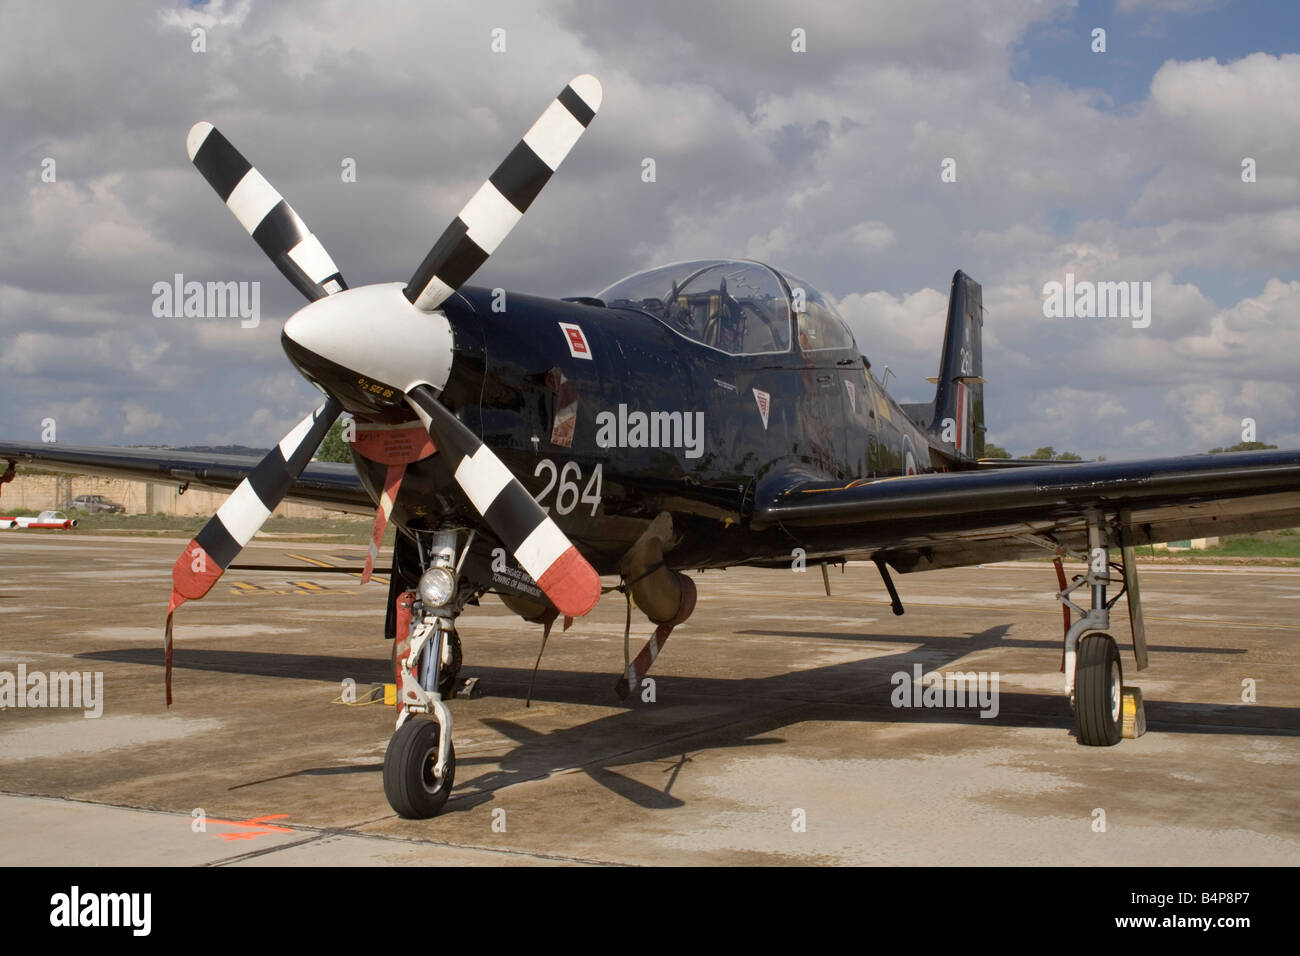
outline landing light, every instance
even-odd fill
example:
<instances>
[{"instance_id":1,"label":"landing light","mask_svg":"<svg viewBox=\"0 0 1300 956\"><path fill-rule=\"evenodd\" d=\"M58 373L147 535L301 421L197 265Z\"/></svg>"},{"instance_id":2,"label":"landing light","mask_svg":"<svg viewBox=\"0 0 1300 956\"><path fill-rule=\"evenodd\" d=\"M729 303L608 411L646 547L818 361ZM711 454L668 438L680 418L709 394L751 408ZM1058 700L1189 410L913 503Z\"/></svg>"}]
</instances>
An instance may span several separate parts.
<instances>
[{"instance_id":1,"label":"landing light","mask_svg":"<svg viewBox=\"0 0 1300 956\"><path fill-rule=\"evenodd\" d=\"M418 584L418 593L420 598L426 605L437 607L444 605L451 599L455 591L455 581L453 575L447 568L435 567L427 570L421 577Z\"/></svg>"}]
</instances>

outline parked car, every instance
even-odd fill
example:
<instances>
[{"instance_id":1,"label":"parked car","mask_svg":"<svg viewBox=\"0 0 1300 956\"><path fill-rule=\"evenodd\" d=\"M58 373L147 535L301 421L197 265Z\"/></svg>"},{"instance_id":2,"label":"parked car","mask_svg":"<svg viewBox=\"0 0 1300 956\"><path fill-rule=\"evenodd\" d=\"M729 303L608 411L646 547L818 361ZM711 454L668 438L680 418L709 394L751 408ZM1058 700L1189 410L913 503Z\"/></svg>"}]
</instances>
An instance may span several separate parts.
<instances>
[{"instance_id":1,"label":"parked car","mask_svg":"<svg viewBox=\"0 0 1300 956\"><path fill-rule=\"evenodd\" d=\"M124 513L124 507L99 495L81 495L72 499L70 509L86 511L93 514L98 513Z\"/></svg>"}]
</instances>

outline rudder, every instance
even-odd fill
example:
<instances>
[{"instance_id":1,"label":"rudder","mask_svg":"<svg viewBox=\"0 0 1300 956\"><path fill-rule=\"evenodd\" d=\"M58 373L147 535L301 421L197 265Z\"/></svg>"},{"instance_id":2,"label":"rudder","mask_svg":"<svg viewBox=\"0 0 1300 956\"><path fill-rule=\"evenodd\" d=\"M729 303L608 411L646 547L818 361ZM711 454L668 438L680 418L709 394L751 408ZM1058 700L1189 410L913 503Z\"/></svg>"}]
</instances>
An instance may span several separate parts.
<instances>
[{"instance_id":1,"label":"rudder","mask_svg":"<svg viewBox=\"0 0 1300 956\"><path fill-rule=\"evenodd\" d=\"M982 363L982 287L959 269L952 280L942 354L934 404L934 415L928 430L937 443L953 448L958 457L982 458L985 450L985 434Z\"/></svg>"}]
</instances>

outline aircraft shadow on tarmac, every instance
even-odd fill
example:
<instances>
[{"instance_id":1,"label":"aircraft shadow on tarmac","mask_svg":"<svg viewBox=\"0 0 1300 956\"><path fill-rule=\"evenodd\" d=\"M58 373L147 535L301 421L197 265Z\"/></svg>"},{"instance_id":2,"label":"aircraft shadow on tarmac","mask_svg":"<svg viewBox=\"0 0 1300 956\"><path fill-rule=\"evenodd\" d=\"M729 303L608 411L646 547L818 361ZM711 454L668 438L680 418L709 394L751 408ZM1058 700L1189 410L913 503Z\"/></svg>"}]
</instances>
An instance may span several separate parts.
<instances>
[{"instance_id":1,"label":"aircraft shadow on tarmac","mask_svg":"<svg viewBox=\"0 0 1300 956\"><path fill-rule=\"evenodd\" d=\"M503 756L460 755L461 777L446 812L463 811L493 799L495 791L514 784L569 772L582 772L617 795L647 809L671 809L685 804L670 791L693 751L768 746L785 742L772 732L806 721L975 724L990 727L1055 727L1073 733L1071 712L1061 694L1000 691L998 716L984 719L975 708L894 708L890 702L894 673L945 671L973 652L997 648L1060 648L1056 640L1006 640L1010 625L999 625L965 637L926 635L859 635L814 631L741 631L748 634L909 645L896 653L756 678L657 675L657 703L644 703L634 694L623 704L614 695L615 674L543 669L538 673L532 699L540 703L621 706L621 710L578 725L542 732L515 720L485 716L480 722L517 745ZM387 659L203 649L187 645L175 658L176 668L338 683L343 675L377 683L389 678ZM1300 710L1256 705L1161 702L1145 701L1150 729L1187 733L1300 736ZM477 677L489 697L523 700L531 677L530 669L474 665L472 659L463 674ZM76 656L82 659L162 666L162 653L151 647L88 652ZM614 771L611 767L662 762L667 777L661 790ZM270 779L381 771L381 763L300 769ZM1246 654L1243 648L1155 645L1154 653ZM492 767L472 778L465 772L484 763ZM267 781L249 781L230 788L235 789Z\"/></svg>"}]
</instances>

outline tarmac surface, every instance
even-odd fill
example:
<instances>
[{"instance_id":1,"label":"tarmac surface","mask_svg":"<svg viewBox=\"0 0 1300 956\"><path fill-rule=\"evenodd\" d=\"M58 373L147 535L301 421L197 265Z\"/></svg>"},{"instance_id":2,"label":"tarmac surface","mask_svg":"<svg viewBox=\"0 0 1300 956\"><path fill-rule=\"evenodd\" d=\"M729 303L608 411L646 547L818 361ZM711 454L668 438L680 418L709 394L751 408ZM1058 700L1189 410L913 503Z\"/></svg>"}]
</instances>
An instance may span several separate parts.
<instances>
[{"instance_id":1,"label":"tarmac surface","mask_svg":"<svg viewBox=\"0 0 1300 956\"><path fill-rule=\"evenodd\" d=\"M257 540L239 563L302 565L302 572L230 570L206 599L181 606L176 616L174 707L164 708L162 628L179 539L76 537L58 532L0 532L0 673L102 673L101 716L87 719L82 708L16 707L0 710L0 863L41 865L138 865L955 864L1295 865L1300 853L1300 569L1143 569L1142 586L1152 666L1135 672L1123 602L1112 617L1128 683L1144 691L1149 733L1107 749L1077 744L1060 672L1061 618L1050 564L1003 565L895 577L908 613L895 618L871 565L831 571L832 598L824 596L820 573L743 570L698 574L698 610L672 637L652 670L655 700L619 700L612 689L623 665L624 603L615 592L568 632L552 631L529 708L524 699L542 635L490 596L459 619L467 677L479 677L483 697L452 700L457 760L454 792L442 816L421 822L398 819L384 799L380 771L394 716L391 706L340 703L349 678L359 697L389 678L389 643L382 639L386 578L361 588L355 575L322 572L321 565L360 567L363 547ZM918 665L922 672L984 672L998 677L997 715L985 718L977 708L893 707ZM630 652L637 652L653 628L634 610Z\"/></svg>"}]
</instances>

